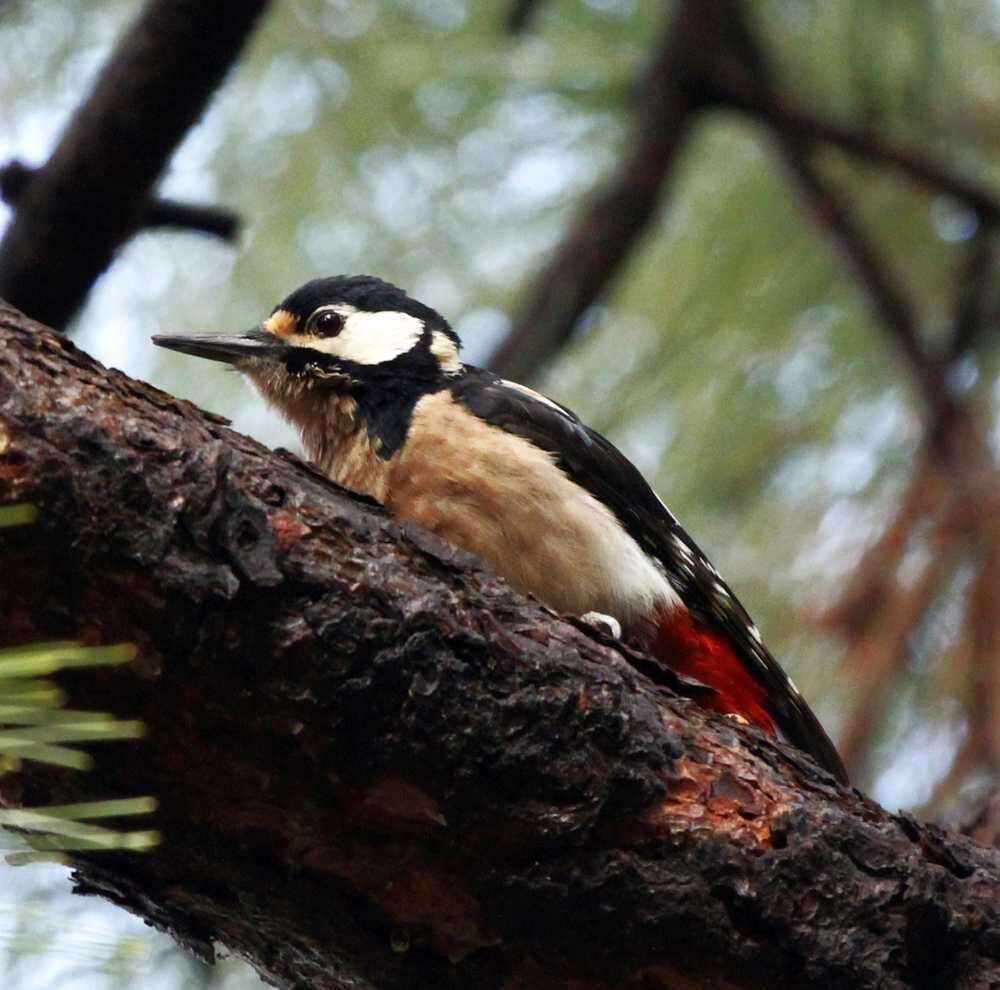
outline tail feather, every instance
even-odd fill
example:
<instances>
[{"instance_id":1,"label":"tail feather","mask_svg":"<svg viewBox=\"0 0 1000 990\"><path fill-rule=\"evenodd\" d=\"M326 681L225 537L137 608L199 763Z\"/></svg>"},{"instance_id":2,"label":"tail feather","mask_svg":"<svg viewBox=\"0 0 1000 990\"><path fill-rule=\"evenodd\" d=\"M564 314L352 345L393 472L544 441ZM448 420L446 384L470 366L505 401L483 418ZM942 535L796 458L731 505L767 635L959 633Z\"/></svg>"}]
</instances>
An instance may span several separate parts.
<instances>
[{"instance_id":1,"label":"tail feather","mask_svg":"<svg viewBox=\"0 0 1000 990\"><path fill-rule=\"evenodd\" d=\"M848 783L847 773L835 748L816 717L776 662L762 645L758 645L751 662L744 658L727 635L698 620L688 609L681 607L660 609L646 647L658 660L678 673L707 685L714 692L699 701L703 706L720 713L738 715L770 735L779 735L809 754L822 766L843 783Z\"/></svg>"}]
</instances>

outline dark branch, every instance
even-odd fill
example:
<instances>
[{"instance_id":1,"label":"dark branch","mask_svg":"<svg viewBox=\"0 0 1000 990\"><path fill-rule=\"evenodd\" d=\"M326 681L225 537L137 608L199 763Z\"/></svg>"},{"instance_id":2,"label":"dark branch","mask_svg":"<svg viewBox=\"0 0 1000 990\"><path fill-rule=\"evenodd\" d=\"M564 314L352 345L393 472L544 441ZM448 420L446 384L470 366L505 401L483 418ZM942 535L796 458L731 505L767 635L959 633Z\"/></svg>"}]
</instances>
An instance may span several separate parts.
<instances>
[{"instance_id":1,"label":"dark branch","mask_svg":"<svg viewBox=\"0 0 1000 990\"><path fill-rule=\"evenodd\" d=\"M834 145L854 157L896 169L934 191L950 195L991 225L1000 221L1000 198L986 187L913 150L895 146L867 132L794 108L782 98L768 77L768 60L752 35L739 0L682 0L656 53L648 85L636 87L641 99L630 141L617 174L572 225L552 259L529 287L526 302L509 336L490 363L501 373L529 379L564 344L583 315L605 292L630 255L656 209L672 163L700 113L719 106L737 109L766 125L774 133L791 172L821 229L831 236L910 365L928 403L938 415L951 413L942 364L934 360L920 342L909 303L851 214L848 204L836 195L811 163L811 151L816 144ZM534 9L534 3L516 4L513 11Z\"/></svg>"},{"instance_id":2,"label":"dark branch","mask_svg":"<svg viewBox=\"0 0 1000 990\"><path fill-rule=\"evenodd\" d=\"M997 320L990 304L995 304L996 269L995 228L981 224L970 242L961 271L957 291L956 315L946 358L951 363L970 353L984 335L997 329Z\"/></svg>"},{"instance_id":3,"label":"dark branch","mask_svg":"<svg viewBox=\"0 0 1000 990\"><path fill-rule=\"evenodd\" d=\"M164 844L152 853L80 860L79 889L111 898L207 954L216 940L248 958L278 986L399 988L690 987L984 988L1000 977L1000 857L968 841L898 817L839 787L803 755L692 705L637 673L621 650L549 615L425 535L400 532L383 512L342 492L298 462L226 430L218 419L92 362L70 344L5 308L0 319L0 504L31 502L41 513L38 526L1 535L0 636L5 643L52 637L137 643L135 663L65 678L72 705L143 718L150 732L142 744L106 744L90 775L25 764L19 775L25 802L39 806L135 792L158 795Z\"/></svg>"},{"instance_id":4,"label":"dark branch","mask_svg":"<svg viewBox=\"0 0 1000 990\"><path fill-rule=\"evenodd\" d=\"M947 388L941 364L930 356L919 335L916 318L907 298L893 278L871 241L856 221L846 201L821 176L809 157L809 149L796 139L779 134L776 141L787 169L799 188L804 203L813 214L817 226L824 230L853 273L857 283L866 295L874 314L907 362L927 405L939 421L950 421L955 414L954 402Z\"/></svg>"},{"instance_id":5,"label":"dark branch","mask_svg":"<svg viewBox=\"0 0 1000 990\"><path fill-rule=\"evenodd\" d=\"M812 214L818 228L825 232L853 273L879 322L907 363L940 437L948 435L956 422L967 417L949 390L943 363L932 353L920 336L918 321L912 306L872 241L856 221L847 202L822 176L811 160L815 141L774 126L770 118L765 118L772 126L778 151L806 206ZM743 5L737 0L732 0L728 38L733 50L733 62L745 70L739 75L726 71L726 60L721 60L723 69L716 74L712 91L720 89L719 80L726 80L726 92L750 90L757 94L760 103L778 104L765 56L748 23Z\"/></svg>"},{"instance_id":6,"label":"dark branch","mask_svg":"<svg viewBox=\"0 0 1000 990\"><path fill-rule=\"evenodd\" d=\"M933 192L949 195L978 214L980 218L993 224L1000 222L1000 201L996 193L972 179L958 174L945 165L915 150L888 143L875 134L858 127L829 120L810 112L791 107L774 94L762 95L747 89L717 84L714 97L722 104L730 106L768 124L785 135L837 147L858 160L887 166L908 176Z\"/></svg>"},{"instance_id":7,"label":"dark branch","mask_svg":"<svg viewBox=\"0 0 1000 990\"><path fill-rule=\"evenodd\" d=\"M240 223L239 217L235 212L222 208L182 202L168 198L156 198L149 204L143 215L142 225L147 228L164 227L173 227L213 235L225 240L233 240L238 232Z\"/></svg>"},{"instance_id":8,"label":"dark branch","mask_svg":"<svg viewBox=\"0 0 1000 990\"><path fill-rule=\"evenodd\" d=\"M0 295L53 326L64 327L118 248L147 221L151 190L176 146L207 105L266 5L266 0L220 0L214 4L191 0L150 0L135 24L126 32L87 100L79 107L53 154L25 189L15 216L0 246Z\"/></svg>"},{"instance_id":9,"label":"dark branch","mask_svg":"<svg viewBox=\"0 0 1000 990\"><path fill-rule=\"evenodd\" d=\"M701 13L684 4L668 25L652 64L639 91L639 102L622 162L606 186L583 209L544 270L533 282L509 335L488 363L490 367L502 374L521 381L535 377L547 359L565 343L588 308L601 298L652 220L671 167L685 141L694 106L693 95L677 83L678 67L684 64L704 25Z\"/></svg>"},{"instance_id":10,"label":"dark branch","mask_svg":"<svg viewBox=\"0 0 1000 990\"><path fill-rule=\"evenodd\" d=\"M236 213L226 209L186 203L168 198L154 198L144 207L142 227L174 227L216 236L226 240L233 240L238 230L240 221ZM15 159L0 168L0 197L10 205L16 207L20 201L27 187L38 171Z\"/></svg>"},{"instance_id":11,"label":"dark branch","mask_svg":"<svg viewBox=\"0 0 1000 990\"><path fill-rule=\"evenodd\" d=\"M506 19L506 30L512 34L521 34L527 31L536 15L538 9L541 5L541 0L512 0Z\"/></svg>"}]
</instances>

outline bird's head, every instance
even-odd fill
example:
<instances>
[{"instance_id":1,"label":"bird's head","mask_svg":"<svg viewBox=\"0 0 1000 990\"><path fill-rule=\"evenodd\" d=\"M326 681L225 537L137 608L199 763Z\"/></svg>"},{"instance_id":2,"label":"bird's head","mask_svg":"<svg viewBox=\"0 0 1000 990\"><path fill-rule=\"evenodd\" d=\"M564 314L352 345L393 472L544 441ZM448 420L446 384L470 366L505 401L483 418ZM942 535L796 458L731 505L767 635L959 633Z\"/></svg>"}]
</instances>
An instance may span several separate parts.
<instances>
[{"instance_id":1,"label":"bird's head","mask_svg":"<svg viewBox=\"0 0 1000 990\"><path fill-rule=\"evenodd\" d=\"M338 276L310 281L287 297L259 326L239 335L154 336L155 345L228 364L248 375L267 399L282 407L311 395L340 394L359 399L388 391L400 397L427 391L463 369L459 357L460 340L444 318L394 285L372 276Z\"/></svg>"}]
</instances>

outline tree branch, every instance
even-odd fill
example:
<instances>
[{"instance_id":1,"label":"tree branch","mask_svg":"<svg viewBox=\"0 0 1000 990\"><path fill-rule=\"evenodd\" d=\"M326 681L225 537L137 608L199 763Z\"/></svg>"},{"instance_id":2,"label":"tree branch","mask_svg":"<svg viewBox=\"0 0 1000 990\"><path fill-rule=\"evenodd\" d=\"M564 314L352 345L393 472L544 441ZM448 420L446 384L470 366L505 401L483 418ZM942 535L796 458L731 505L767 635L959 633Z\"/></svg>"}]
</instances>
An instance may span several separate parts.
<instances>
[{"instance_id":1,"label":"tree branch","mask_svg":"<svg viewBox=\"0 0 1000 990\"><path fill-rule=\"evenodd\" d=\"M781 133L801 139L836 147L858 160L891 168L907 176L932 192L948 195L972 210L985 222L993 224L1000 222L1000 201L995 192L917 150L891 144L873 133L850 124L843 124L792 106L773 93L761 94L745 87L717 85L716 97L720 102L768 124Z\"/></svg>"},{"instance_id":2,"label":"tree branch","mask_svg":"<svg viewBox=\"0 0 1000 990\"><path fill-rule=\"evenodd\" d=\"M167 198L153 198L145 205L141 226L146 227L174 227L213 235L225 240L233 240L239 227L239 217L232 211L221 208L187 203ZM20 203L26 189L38 172L15 158L0 168L0 194L5 202L15 207Z\"/></svg>"},{"instance_id":3,"label":"tree branch","mask_svg":"<svg viewBox=\"0 0 1000 990\"><path fill-rule=\"evenodd\" d=\"M1000 199L991 189L914 150L894 145L866 131L791 106L770 83L768 61L747 22L743 5L737 0L681 0L656 51L648 85L638 87L641 97L631 136L617 173L573 223L554 255L529 288L526 303L490 365L504 375L529 379L569 338L586 309L600 299L627 260L655 212L671 166L702 113L720 107L738 110L769 128L820 229L831 237L913 370L925 397L941 423L954 413L948 390L943 387L943 369L924 352L906 299L855 222L848 206L823 180L808 156L816 144L833 145L855 158L893 168L930 189L951 196L975 212L984 225L1000 223ZM509 22L521 31L538 5L529 1L513 3Z\"/></svg>"},{"instance_id":4,"label":"tree branch","mask_svg":"<svg viewBox=\"0 0 1000 990\"><path fill-rule=\"evenodd\" d=\"M540 5L539 0L513 0L505 18L505 26L507 31L512 34L521 34L526 32L537 14L537 9Z\"/></svg>"},{"instance_id":5,"label":"tree branch","mask_svg":"<svg viewBox=\"0 0 1000 990\"><path fill-rule=\"evenodd\" d=\"M991 304L995 304L995 290L996 252L994 243L995 229L991 226L980 225L968 248L960 274L952 333L946 353L946 361L953 362L970 353L987 333L996 331L998 322L996 312L991 312Z\"/></svg>"},{"instance_id":6,"label":"tree branch","mask_svg":"<svg viewBox=\"0 0 1000 990\"><path fill-rule=\"evenodd\" d=\"M711 19L688 4L682 4L668 24L641 88L627 149L615 174L581 211L554 255L530 287L512 329L487 364L497 372L517 380L532 380L546 360L568 339L584 312L601 297L652 220L671 167L685 141L696 100L677 82L682 68L690 59L690 51L698 49L702 32L711 28Z\"/></svg>"},{"instance_id":7,"label":"tree branch","mask_svg":"<svg viewBox=\"0 0 1000 990\"><path fill-rule=\"evenodd\" d=\"M217 939L282 987L493 988L727 987L984 988L1000 977L1000 854L885 811L840 787L798 752L704 711L638 672L626 650L549 615L425 535L401 531L379 508L347 495L289 455L270 452L189 405L97 365L70 344L7 308L0 311L0 503L31 502L40 510L40 524L0 535L6 580L0 587L0 628L5 642L51 637L138 644L134 663L65 677L71 703L144 719L150 732L144 742L104 746L90 775L25 764L20 776L25 803L39 805L134 793L157 794L165 843L152 853L80 859L79 890L109 897L206 953Z\"/></svg>"},{"instance_id":8,"label":"tree branch","mask_svg":"<svg viewBox=\"0 0 1000 990\"><path fill-rule=\"evenodd\" d=\"M963 411L958 408L947 386L942 362L934 357L920 337L917 319L908 299L873 244L856 221L847 202L822 176L812 161L814 140L778 125L781 115L761 115L771 125L777 150L807 209L811 212L818 228L825 232L846 263L868 299L871 309L909 366L920 393L932 415L932 420L946 433ZM757 97L753 105L781 107L770 76L768 61L749 24L744 5L738 0L722 0L729 8L726 37L730 58L720 58L712 71L710 87L713 96L751 92Z\"/></svg>"},{"instance_id":9,"label":"tree branch","mask_svg":"<svg viewBox=\"0 0 1000 990\"><path fill-rule=\"evenodd\" d=\"M209 4L188 0L150 0L101 73L92 93L77 111L48 162L28 184L14 218L0 245L0 295L44 322L62 329L81 304L93 283L109 265L116 250L145 223L152 187L176 146L203 111L266 5L266 0L224 0Z\"/></svg>"}]
</instances>

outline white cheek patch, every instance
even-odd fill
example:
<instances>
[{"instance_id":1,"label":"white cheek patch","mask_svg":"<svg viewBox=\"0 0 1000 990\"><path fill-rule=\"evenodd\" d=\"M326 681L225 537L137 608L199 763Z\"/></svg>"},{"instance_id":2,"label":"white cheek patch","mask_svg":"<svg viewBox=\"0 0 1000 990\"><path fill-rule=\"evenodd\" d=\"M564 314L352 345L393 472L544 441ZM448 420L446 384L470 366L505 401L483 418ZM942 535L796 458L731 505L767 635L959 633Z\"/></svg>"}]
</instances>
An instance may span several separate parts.
<instances>
[{"instance_id":1,"label":"white cheek patch","mask_svg":"<svg viewBox=\"0 0 1000 990\"><path fill-rule=\"evenodd\" d=\"M397 312L364 312L346 306L342 311L338 306L336 310L344 315L344 327L335 337L318 337L307 335L302 339L313 349L363 365L375 365L388 362L410 351L420 339L424 331L424 325L421 320L408 314Z\"/></svg>"}]
</instances>

